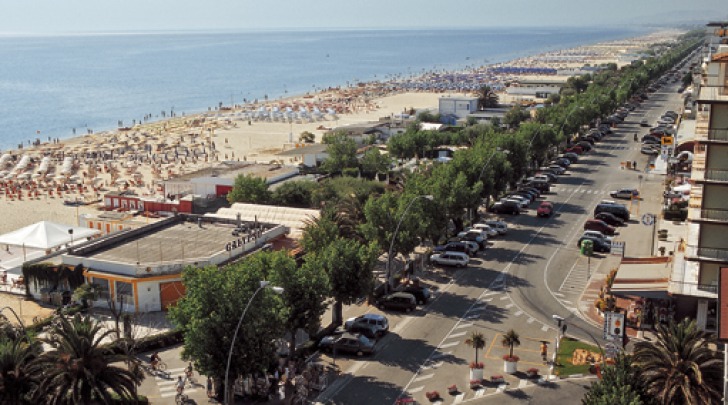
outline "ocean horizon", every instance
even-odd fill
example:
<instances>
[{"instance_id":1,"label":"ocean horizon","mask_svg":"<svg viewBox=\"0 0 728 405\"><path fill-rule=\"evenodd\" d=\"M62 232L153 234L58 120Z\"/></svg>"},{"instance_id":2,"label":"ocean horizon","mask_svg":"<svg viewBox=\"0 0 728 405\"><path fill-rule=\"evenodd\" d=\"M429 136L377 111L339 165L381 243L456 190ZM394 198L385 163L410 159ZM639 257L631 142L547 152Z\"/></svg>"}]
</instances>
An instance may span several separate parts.
<instances>
[{"instance_id":1,"label":"ocean horizon","mask_svg":"<svg viewBox=\"0 0 728 405\"><path fill-rule=\"evenodd\" d=\"M143 119L158 120L173 110L176 115L200 113L221 105L241 104L248 101L309 94L326 88L421 74L427 71L452 71L502 62L543 52L638 36L650 31L639 28L513 28L416 29L288 30L255 31L70 33L60 35L0 34L0 150L14 149L35 139L66 138L85 134L90 130L100 132L115 129L120 121L125 127Z\"/></svg>"}]
</instances>

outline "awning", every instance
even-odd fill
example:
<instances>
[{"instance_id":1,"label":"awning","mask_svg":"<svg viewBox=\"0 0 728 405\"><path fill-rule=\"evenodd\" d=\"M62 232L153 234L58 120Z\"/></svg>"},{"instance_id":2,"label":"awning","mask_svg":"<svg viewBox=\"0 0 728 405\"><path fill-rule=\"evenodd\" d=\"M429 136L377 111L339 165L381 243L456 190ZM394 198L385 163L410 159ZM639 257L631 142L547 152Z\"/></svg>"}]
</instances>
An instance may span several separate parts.
<instances>
[{"instance_id":1,"label":"awning","mask_svg":"<svg viewBox=\"0 0 728 405\"><path fill-rule=\"evenodd\" d=\"M615 295L622 296L636 296L654 299L664 298L668 297L668 291L669 278L672 267L672 263L669 256L664 257L628 258L623 258L609 292Z\"/></svg>"}]
</instances>

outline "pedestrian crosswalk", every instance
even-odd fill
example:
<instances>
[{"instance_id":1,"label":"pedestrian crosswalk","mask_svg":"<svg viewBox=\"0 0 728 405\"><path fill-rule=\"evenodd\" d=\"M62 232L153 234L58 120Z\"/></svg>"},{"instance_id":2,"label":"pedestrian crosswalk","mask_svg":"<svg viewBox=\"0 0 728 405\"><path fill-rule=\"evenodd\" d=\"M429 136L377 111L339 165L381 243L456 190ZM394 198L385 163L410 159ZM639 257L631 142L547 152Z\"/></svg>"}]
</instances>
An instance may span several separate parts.
<instances>
[{"instance_id":1,"label":"pedestrian crosswalk","mask_svg":"<svg viewBox=\"0 0 728 405\"><path fill-rule=\"evenodd\" d=\"M164 375L155 374L155 382L162 398L174 397L177 393L176 386L178 376L184 376L185 367L180 368L168 369ZM200 387L197 385L193 385L186 381L184 392L187 394L197 392Z\"/></svg>"}]
</instances>

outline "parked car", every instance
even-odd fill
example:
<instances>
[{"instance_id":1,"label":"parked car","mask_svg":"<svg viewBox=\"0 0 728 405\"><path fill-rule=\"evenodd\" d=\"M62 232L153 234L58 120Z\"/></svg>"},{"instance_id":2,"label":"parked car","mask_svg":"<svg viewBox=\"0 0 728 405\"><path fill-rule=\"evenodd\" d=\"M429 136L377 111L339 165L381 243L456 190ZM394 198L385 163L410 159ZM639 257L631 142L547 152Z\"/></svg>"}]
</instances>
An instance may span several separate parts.
<instances>
[{"instance_id":1,"label":"parked car","mask_svg":"<svg viewBox=\"0 0 728 405\"><path fill-rule=\"evenodd\" d=\"M479 231L485 232L488 237L498 236L500 233L495 229L489 226L488 224L484 223L477 223L472 226L473 229L481 230Z\"/></svg>"},{"instance_id":2,"label":"parked car","mask_svg":"<svg viewBox=\"0 0 728 405\"><path fill-rule=\"evenodd\" d=\"M591 237L602 239L605 243L609 243L611 245L613 238L605 235L601 232L592 230L588 230L584 232L582 236L586 236Z\"/></svg>"},{"instance_id":3,"label":"parked car","mask_svg":"<svg viewBox=\"0 0 728 405\"><path fill-rule=\"evenodd\" d=\"M650 137L650 138L645 139L641 142L643 146L648 145L661 145L661 140L653 138L655 137Z\"/></svg>"},{"instance_id":4,"label":"parked car","mask_svg":"<svg viewBox=\"0 0 728 405\"><path fill-rule=\"evenodd\" d=\"M349 333L362 335L375 342L383 334L373 325L360 323L352 325L348 330Z\"/></svg>"},{"instance_id":5,"label":"parked car","mask_svg":"<svg viewBox=\"0 0 728 405\"><path fill-rule=\"evenodd\" d=\"M532 194L536 198L537 198L541 195L541 191L537 188L533 187L529 187L524 185L519 185L517 189L519 191L525 191Z\"/></svg>"},{"instance_id":6,"label":"parked car","mask_svg":"<svg viewBox=\"0 0 728 405\"><path fill-rule=\"evenodd\" d=\"M577 154L573 152L564 152L558 157L563 157L571 161L572 164L578 162L579 158L578 154Z\"/></svg>"},{"instance_id":7,"label":"parked car","mask_svg":"<svg viewBox=\"0 0 728 405\"><path fill-rule=\"evenodd\" d=\"M344 324L345 329L348 329L352 326L356 324L366 324L371 325L375 327L380 330L382 334L386 334L389 328L388 320L384 315L368 313L360 316L347 319Z\"/></svg>"},{"instance_id":8,"label":"parked car","mask_svg":"<svg viewBox=\"0 0 728 405\"><path fill-rule=\"evenodd\" d=\"M537 189L543 194L544 193L548 193L550 190L550 183L547 181L534 179L532 178L528 178L524 184L523 182L523 186L536 188Z\"/></svg>"},{"instance_id":9,"label":"parked car","mask_svg":"<svg viewBox=\"0 0 728 405\"><path fill-rule=\"evenodd\" d=\"M639 191L633 188L621 188L623 189L613 190L615 191L610 191L610 196L614 198L631 199L638 198L639 196Z\"/></svg>"},{"instance_id":10,"label":"parked car","mask_svg":"<svg viewBox=\"0 0 728 405\"><path fill-rule=\"evenodd\" d=\"M319 348L325 351L331 352L356 354L358 356L369 355L374 353L374 343L369 339L362 335L358 335L347 333L345 333L339 336L327 336L322 339L319 344Z\"/></svg>"},{"instance_id":11,"label":"parked car","mask_svg":"<svg viewBox=\"0 0 728 405\"><path fill-rule=\"evenodd\" d=\"M507 202L509 201L517 203L521 209L527 209L530 203L530 201L524 197L517 195L510 195L500 200L500 202Z\"/></svg>"},{"instance_id":12,"label":"parked car","mask_svg":"<svg viewBox=\"0 0 728 405\"><path fill-rule=\"evenodd\" d=\"M601 220L612 226L620 226L624 225L624 221L620 218L616 217L614 214L607 212L600 212L593 217L596 219Z\"/></svg>"},{"instance_id":13,"label":"parked car","mask_svg":"<svg viewBox=\"0 0 728 405\"><path fill-rule=\"evenodd\" d=\"M584 230L591 230L598 231L604 234L609 235L614 235L615 231L615 228L609 225L605 222L601 220L595 219L588 219L585 223L583 227Z\"/></svg>"},{"instance_id":14,"label":"parked car","mask_svg":"<svg viewBox=\"0 0 728 405\"><path fill-rule=\"evenodd\" d=\"M562 167L567 168L572 164L571 160L565 157L558 157L551 161L552 164L556 164Z\"/></svg>"},{"instance_id":15,"label":"parked car","mask_svg":"<svg viewBox=\"0 0 728 405\"><path fill-rule=\"evenodd\" d=\"M484 250L487 246L487 236L484 236L480 231L470 232L465 231L460 233L456 236L456 240L466 243L473 243L477 244L479 250Z\"/></svg>"},{"instance_id":16,"label":"parked car","mask_svg":"<svg viewBox=\"0 0 728 405\"><path fill-rule=\"evenodd\" d=\"M493 220L486 220L485 223L498 231L499 234L503 235L507 233L508 228L507 224L503 221Z\"/></svg>"},{"instance_id":17,"label":"parked car","mask_svg":"<svg viewBox=\"0 0 728 405\"><path fill-rule=\"evenodd\" d=\"M499 214L506 214L516 215L520 214L520 208L519 204L510 202L495 202L489 209L489 211Z\"/></svg>"},{"instance_id":18,"label":"parked car","mask_svg":"<svg viewBox=\"0 0 728 405\"><path fill-rule=\"evenodd\" d=\"M398 288L398 292L403 292L411 294L414 296L418 304L422 305L428 303L431 297L431 292L429 288L422 286L416 286L411 284L403 287Z\"/></svg>"},{"instance_id":19,"label":"parked car","mask_svg":"<svg viewBox=\"0 0 728 405\"><path fill-rule=\"evenodd\" d=\"M416 309L417 301L413 294L402 292L397 292L390 294L383 297L378 300L377 304L381 309L398 310L408 312Z\"/></svg>"},{"instance_id":20,"label":"parked car","mask_svg":"<svg viewBox=\"0 0 728 405\"><path fill-rule=\"evenodd\" d=\"M644 119L640 121L640 126L643 127L649 127L649 125L650 125L648 120L646 119Z\"/></svg>"},{"instance_id":21,"label":"parked car","mask_svg":"<svg viewBox=\"0 0 728 405\"><path fill-rule=\"evenodd\" d=\"M438 253L431 255L430 260L433 264L448 266L465 267L469 262L469 257L465 253L459 252L445 252L443 253Z\"/></svg>"},{"instance_id":22,"label":"parked car","mask_svg":"<svg viewBox=\"0 0 728 405\"><path fill-rule=\"evenodd\" d=\"M572 153L576 153L574 154L580 155L584 153L584 149L580 146L578 145L574 145L570 147L566 149L565 148L565 152Z\"/></svg>"},{"instance_id":23,"label":"parked car","mask_svg":"<svg viewBox=\"0 0 728 405\"><path fill-rule=\"evenodd\" d=\"M592 150L593 148L592 144L590 142L584 141L583 140L578 142L577 142L575 146L579 146L580 147L586 152L588 152Z\"/></svg>"},{"instance_id":24,"label":"parked car","mask_svg":"<svg viewBox=\"0 0 728 405\"><path fill-rule=\"evenodd\" d=\"M577 247L581 247L582 241L587 240L591 240L594 245L594 251L599 252L607 253L611 252L611 244L606 244L603 240L589 236L582 236L577 242Z\"/></svg>"},{"instance_id":25,"label":"parked car","mask_svg":"<svg viewBox=\"0 0 728 405\"><path fill-rule=\"evenodd\" d=\"M641 139L642 143L645 143L649 141L649 143L656 144L662 143L659 137L653 135L647 134L648 135L644 135Z\"/></svg>"},{"instance_id":26,"label":"parked car","mask_svg":"<svg viewBox=\"0 0 728 405\"><path fill-rule=\"evenodd\" d=\"M473 249L472 245L468 244L464 242L448 242L447 244L436 246L434 249L435 252L459 252L468 254L470 256L475 256L478 250L477 245L475 249Z\"/></svg>"},{"instance_id":27,"label":"parked car","mask_svg":"<svg viewBox=\"0 0 728 405\"><path fill-rule=\"evenodd\" d=\"M553 213L554 209L552 203L547 201L543 201L540 205L537 210L537 216L540 217L550 217Z\"/></svg>"},{"instance_id":28,"label":"parked car","mask_svg":"<svg viewBox=\"0 0 728 405\"><path fill-rule=\"evenodd\" d=\"M539 171L532 177L535 179L543 179L549 182L550 183L555 183L558 181L558 177L554 174L550 172Z\"/></svg>"},{"instance_id":29,"label":"parked car","mask_svg":"<svg viewBox=\"0 0 728 405\"><path fill-rule=\"evenodd\" d=\"M556 164L553 164L547 167L555 172L555 174L560 175L564 174L566 170L565 168L561 166Z\"/></svg>"}]
</instances>

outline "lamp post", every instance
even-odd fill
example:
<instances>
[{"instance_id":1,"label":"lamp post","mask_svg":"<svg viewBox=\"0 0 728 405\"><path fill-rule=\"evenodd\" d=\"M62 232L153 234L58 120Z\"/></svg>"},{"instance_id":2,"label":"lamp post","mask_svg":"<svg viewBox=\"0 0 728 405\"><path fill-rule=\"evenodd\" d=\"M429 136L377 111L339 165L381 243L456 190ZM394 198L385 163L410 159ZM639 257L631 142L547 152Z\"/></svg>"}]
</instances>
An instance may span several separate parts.
<instances>
[{"instance_id":1,"label":"lamp post","mask_svg":"<svg viewBox=\"0 0 728 405\"><path fill-rule=\"evenodd\" d=\"M226 367L224 385L225 383L224 400L224 404L228 404L229 395L228 397L229 390L233 387L228 386L229 371L233 349L237 336L239 330L245 315L254 299L259 292L268 287L278 294L281 294L284 290L283 288L270 285L270 282L266 281L260 281L260 286L253 294L246 305L237 325L231 343Z\"/></svg>"},{"instance_id":2,"label":"lamp post","mask_svg":"<svg viewBox=\"0 0 728 405\"><path fill-rule=\"evenodd\" d=\"M69 228L68 230L68 234L69 234L71 239L70 243L69 248L73 246L73 236L74 232L72 228Z\"/></svg>"},{"instance_id":3,"label":"lamp post","mask_svg":"<svg viewBox=\"0 0 728 405\"><path fill-rule=\"evenodd\" d=\"M389 250L386 271L386 278L385 291L389 292L390 285L392 256L397 233L407 213L415 201L421 198L424 198L431 201L435 198L431 195L420 195L413 198L407 206L405 210L401 216L398 222L392 237Z\"/></svg>"}]
</instances>

